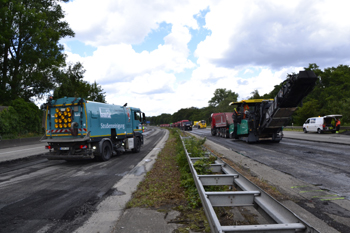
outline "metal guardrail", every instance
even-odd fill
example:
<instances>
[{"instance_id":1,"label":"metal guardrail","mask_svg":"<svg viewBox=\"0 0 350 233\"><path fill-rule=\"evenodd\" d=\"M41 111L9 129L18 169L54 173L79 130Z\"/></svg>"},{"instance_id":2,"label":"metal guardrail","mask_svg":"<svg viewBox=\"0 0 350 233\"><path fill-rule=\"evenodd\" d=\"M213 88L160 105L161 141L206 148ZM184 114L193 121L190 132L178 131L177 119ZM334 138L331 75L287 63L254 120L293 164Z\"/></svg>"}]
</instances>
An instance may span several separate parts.
<instances>
[{"instance_id":1,"label":"metal guardrail","mask_svg":"<svg viewBox=\"0 0 350 233\"><path fill-rule=\"evenodd\" d=\"M311 233L319 232L288 209L268 194L266 193L219 158L208 151L205 153L205 157L191 157L186 148L185 139L194 140L190 137L183 137L180 135L189 165L198 191L200 196L203 207L211 228L211 231L217 233L236 232L252 233L259 232L275 232L292 233L296 232ZM245 207L248 206L253 206L270 224L252 225L238 225L222 226L220 223L216 213L213 207ZM210 164L210 169L217 174L203 175L198 175L193 165L197 161L201 159L207 158L211 155L216 157L215 164ZM213 186L226 185L236 187L239 191L233 191L211 192L205 191L204 186Z\"/></svg>"}]
</instances>

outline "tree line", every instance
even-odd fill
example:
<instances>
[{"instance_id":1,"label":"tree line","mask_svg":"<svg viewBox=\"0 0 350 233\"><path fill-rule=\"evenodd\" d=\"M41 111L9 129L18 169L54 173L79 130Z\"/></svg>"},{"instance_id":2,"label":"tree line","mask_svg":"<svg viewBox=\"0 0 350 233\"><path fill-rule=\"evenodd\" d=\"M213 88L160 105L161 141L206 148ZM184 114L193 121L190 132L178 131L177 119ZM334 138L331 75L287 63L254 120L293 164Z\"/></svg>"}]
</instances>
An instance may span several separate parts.
<instances>
[{"instance_id":1,"label":"tree line","mask_svg":"<svg viewBox=\"0 0 350 233\"><path fill-rule=\"evenodd\" d=\"M100 86L95 82L91 84L83 80L85 71L83 65L79 62L72 64L66 64L66 56L63 45L59 44L59 40L68 37L74 37L75 34L64 19L64 13L59 2L67 2L70 0L0 0L0 106L11 106L0 113L0 134L6 132L9 124L14 129L13 125L16 121L14 116L11 123L6 116L17 113L20 118L22 115L17 103L26 103L31 110L31 114L37 114L37 117L41 119L42 111L35 110L34 98L42 99L49 94L56 98L60 98L65 96L82 97L88 100L105 102L105 94ZM21 130L30 131L41 127L41 122L39 126L31 128L26 124L21 126Z\"/></svg>"},{"instance_id":2,"label":"tree line","mask_svg":"<svg viewBox=\"0 0 350 233\"><path fill-rule=\"evenodd\" d=\"M342 125L350 123L350 67L347 65L340 65L336 67L332 67L321 70L315 63L311 63L305 70L310 70L320 77L320 81L317 81L313 90L303 101L291 118L290 124L298 125L302 125L307 118L335 114L339 114L343 115L342 121ZM173 114L168 114L164 113L158 116L148 117L152 125L167 124L186 119L191 121L206 120L207 122L211 122L211 114L217 112L231 112L234 110L228 103L237 101L239 96L236 92L223 88L215 89L214 95L208 102L208 106L203 108L198 108L194 107L181 109ZM283 82L278 85L275 85L271 92L261 95L259 94L258 90L253 90L250 97L247 99L273 99L277 94L281 87Z\"/></svg>"}]
</instances>

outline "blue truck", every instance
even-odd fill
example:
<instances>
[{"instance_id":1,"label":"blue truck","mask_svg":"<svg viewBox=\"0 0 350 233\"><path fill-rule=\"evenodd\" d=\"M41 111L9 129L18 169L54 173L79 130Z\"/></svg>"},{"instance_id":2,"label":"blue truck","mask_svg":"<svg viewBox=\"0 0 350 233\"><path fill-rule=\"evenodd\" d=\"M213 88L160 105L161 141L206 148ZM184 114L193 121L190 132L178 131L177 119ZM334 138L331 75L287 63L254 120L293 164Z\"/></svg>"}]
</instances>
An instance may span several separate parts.
<instances>
[{"instance_id":1,"label":"blue truck","mask_svg":"<svg viewBox=\"0 0 350 233\"><path fill-rule=\"evenodd\" d=\"M143 123L146 121L145 114L138 108L117 105L88 101L82 98L69 97L65 97L55 100L50 98L46 104L45 136L39 141L47 143L46 148L50 151L44 156L50 159L61 159L65 160L88 159L98 159L102 161L106 161L110 159L112 155L120 153L129 150L138 153L144 143L143 132Z\"/></svg>"}]
</instances>

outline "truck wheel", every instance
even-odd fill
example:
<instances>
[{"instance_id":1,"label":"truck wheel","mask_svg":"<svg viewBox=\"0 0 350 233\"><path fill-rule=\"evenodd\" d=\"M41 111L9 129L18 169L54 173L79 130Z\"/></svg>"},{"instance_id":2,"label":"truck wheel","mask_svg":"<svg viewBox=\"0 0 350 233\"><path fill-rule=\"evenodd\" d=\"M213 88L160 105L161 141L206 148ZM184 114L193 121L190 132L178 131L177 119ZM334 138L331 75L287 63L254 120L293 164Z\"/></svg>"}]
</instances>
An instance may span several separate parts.
<instances>
[{"instance_id":1,"label":"truck wheel","mask_svg":"<svg viewBox=\"0 0 350 233\"><path fill-rule=\"evenodd\" d=\"M135 144L133 149L131 150L135 153L136 153L140 152L141 146L140 140L137 136L135 139L134 145Z\"/></svg>"},{"instance_id":2,"label":"truck wheel","mask_svg":"<svg viewBox=\"0 0 350 233\"><path fill-rule=\"evenodd\" d=\"M211 131L211 135L214 136L216 136L216 129L212 129Z\"/></svg>"},{"instance_id":3,"label":"truck wheel","mask_svg":"<svg viewBox=\"0 0 350 233\"><path fill-rule=\"evenodd\" d=\"M305 129L307 128L303 128L304 133L305 133L309 132Z\"/></svg>"},{"instance_id":4,"label":"truck wheel","mask_svg":"<svg viewBox=\"0 0 350 233\"><path fill-rule=\"evenodd\" d=\"M106 142L103 142L102 147L102 154L100 156L100 160L103 161L107 161L111 158L112 152L111 146L109 142L108 141L104 141Z\"/></svg>"},{"instance_id":5,"label":"truck wheel","mask_svg":"<svg viewBox=\"0 0 350 233\"><path fill-rule=\"evenodd\" d=\"M322 130L319 128L318 127L317 133L320 134L322 133Z\"/></svg>"}]
</instances>

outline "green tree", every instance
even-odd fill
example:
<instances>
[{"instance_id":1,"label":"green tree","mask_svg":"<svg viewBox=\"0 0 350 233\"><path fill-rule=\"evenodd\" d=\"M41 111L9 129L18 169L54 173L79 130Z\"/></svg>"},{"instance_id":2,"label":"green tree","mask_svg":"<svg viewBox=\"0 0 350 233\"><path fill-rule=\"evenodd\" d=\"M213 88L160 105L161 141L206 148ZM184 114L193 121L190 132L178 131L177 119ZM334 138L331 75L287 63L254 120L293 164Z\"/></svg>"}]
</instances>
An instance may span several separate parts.
<instances>
[{"instance_id":1,"label":"green tree","mask_svg":"<svg viewBox=\"0 0 350 233\"><path fill-rule=\"evenodd\" d=\"M197 113L198 108L192 107L191 108L187 108L181 109L173 114L173 121L175 122L183 120L188 120L193 121L193 115L196 111Z\"/></svg>"},{"instance_id":2,"label":"green tree","mask_svg":"<svg viewBox=\"0 0 350 233\"><path fill-rule=\"evenodd\" d=\"M251 92L252 96L248 99L261 99L262 98L259 93L258 90L253 90L255 91Z\"/></svg>"},{"instance_id":3,"label":"green tree","mask_svg":"<svg viewBox=\"0 0 350 233\"><path fill-rule=\"evenodd\" d=\"M282 83L284 82L280 83L279 85L275 85L273 90L272 91L261 96L261 99L274 99L276 95L277 95L280 90L282 86Z\"/></svg>"},{"instance_id":4,"label":"green tree","mask_svg":"<svg viewBox=\"0 0 350 233\"><path fill-rule=\"evenodd\" d=\"M293 123L295 123L297 125L302 125L305 121L307 119L311 117L315 117L319 115L319 111L320 105L318 100L313 99L313 100L306 102L302 107L298 108L294 117L293 118Z\"/></svg>"},{"instance_id":5,"label":"green tree","mask_svg":"<svg viewBox=\"0 0 350 233\"><path fill-rule=\"evenodd\" d=\"M223 101L226 100L230 102L235 101L237 101L238 95L230 90L226 90L226 88L219 88L215 90L214 95L211 99L211 100L208 101L209 105L209 106L216 107Z\"/></svg>"},{"instance_id":6,"label":"green tree","mask_svg":"<svg viewBox=\"0 0 350 233\"><path fill-rule=\"evenodd\" d=\"M343 100L339 103L339 107L340 109L339 113L343 115L342 120L341 118L342 123L349 123L350 121L350 98L347 98Z\"/></svg>"},{"instance_id":7,"label":"green tree","mask_svg":"<svg viewBox=\"0 0 350 233\"><path fill-rule=\"evenodd\" d=\"M52 89L55 81L53 73L65 64L65 56L63 53L63 46L58 43L60 39L69 36L74 36L74 32L69 27L68 23L63 20L64 14L58 0L0 0L0 29L1 33L0 38L0 70L1 75L0 84L0 98L3 104L9 105L10 101L18 98L22 98L27 101L34 96L40 97L45 93ZM60 0L67 3L69 0Z\"/></svg>"},{"instance_id":8,"label":"green tree","mask_svg":"<svg viewBox=\"0 0 350 233\"><path fill-rule=\"evenodd\" d=\"M88 91L88 95L87 100L89 100L104 103L106 102L105 97L105 92L103 92L103 90L101 86L96 83L96 81L95 80L93 84L90 84L90 87Z\"/></svg>"},{"instance_id":9,"label":"green tree","mask_svg":"<svg viewBox=\"0 0 350 233\"><path fill-rule=\"evenodd\" d=\"M55 99L61 98L66 96L67 97L80 97L84 98L88 100L100 102L105 102L105 94L100 86L95 82L92 84L87 83L89 82L83 80L84 76L85 70L83 66L80 62L73 65L69 65L68 68L57 71L55 74L57 78L58 87L54 90L53 97Z\"/></svg>"}]
</instances>

